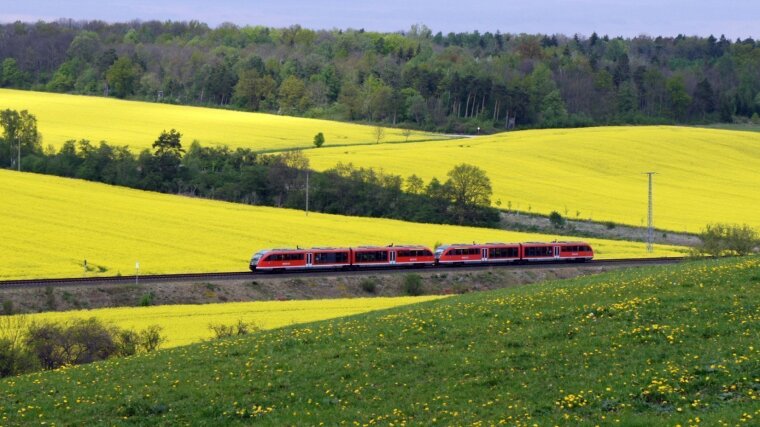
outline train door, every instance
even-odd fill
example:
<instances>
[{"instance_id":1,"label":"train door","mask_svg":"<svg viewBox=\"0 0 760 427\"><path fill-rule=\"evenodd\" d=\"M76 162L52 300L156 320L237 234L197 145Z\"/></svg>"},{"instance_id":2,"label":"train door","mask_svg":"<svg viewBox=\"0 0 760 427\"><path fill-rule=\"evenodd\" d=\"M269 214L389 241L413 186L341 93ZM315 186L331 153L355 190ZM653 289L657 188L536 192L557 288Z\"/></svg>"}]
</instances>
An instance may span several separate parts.
<instances>
[{"instance_id":1,"label":"train door","mask_svg":"<svg viewBox=\"0 0 760 427\"><path fill-rule=\"evenodd\" d=\"M554 257L555 259L559 259L560 257L560 246L554 246Z\"/></svg>"},{"instance_id":2,"label":"train door","mask_svg":"<svg viewBox=\"0 0 760 427\"><path fill-rule=\"evenodd\" d=\"M313 261L313 254L311 253L307 253L306 256L306 266L307 268L312 267Z\"/></svg>"},{"instance_id":3,"label":"train door","mask_svg":"<svg viewBox=\"0 0 760 427\"><path fill-rule=\"evenodd\" d=\"M396 264L396 252L395 250L391 250L389 254L389 263L393 265Z\"/></svg>"},{"instance_id":4,"label":"train door","mask_svg":"<svg viewBox=\"0 0 760 427\"><path fill-rule=\"evenodd\" d=\"M483 262L487 261L488 257L488 249L486 248L481 248L481 259Z\"/></svg>"}]
</instances>

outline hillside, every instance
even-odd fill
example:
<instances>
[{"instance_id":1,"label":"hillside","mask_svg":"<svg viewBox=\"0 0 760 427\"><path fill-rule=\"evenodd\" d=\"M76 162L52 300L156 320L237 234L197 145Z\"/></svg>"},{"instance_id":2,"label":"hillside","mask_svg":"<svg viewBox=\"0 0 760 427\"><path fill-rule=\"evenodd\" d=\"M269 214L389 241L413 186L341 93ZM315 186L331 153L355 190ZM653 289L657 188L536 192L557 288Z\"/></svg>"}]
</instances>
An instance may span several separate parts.
<instances>
[{"instance_id":1,"label":"hillside","mask_svg":"<svg viewBox=\"0 0 760 427\"><path fill-rule=\"evenodd\" d=\"M47 277L77 277L83 275L130 275L135 273L135 262L140 261L140 274L181 272L246 271L251 253L262 248L325 245L340 245L420 243L432 246L437 242L474 241L518 241L563 239L562 236L517 233L488 229L422 224L383 219L352 217L311 213L307 216L301 211L244 205L134 190L77 180L0 170L0 223L4 231L0 246L0 278ZM646 256L644 243L589 239L599 258ZM653 256L679 255L683 249L658 245ZM89 271L84 273L83 263L86 258Z\"/></svg>"},{"instance_id":2,"label":"hillside","mask_svg":"<svg viewBox=\"0 0 760 427\"><path fill-rule=\"evenodd\" d=\"M194 345L136 357L0 381L0 422L11 424L35 423L78 424L213 424L240 425L256 421L267 425L318 424L452 424L565 425L569 424L682 425L752 425L760 416L760 260L755 258L688 263L672 267L631 270L586 278L462 296L338 320L295 326L244 337Z\"/></svg>"},{"instance_id":3,"label":"hillside","mask_svg":"<svg viewBox=\"0 0 760 427\"><path fill-rule=\"evenodd\" d=\"M298 16L290 15L280 22L288 28L224 25L214 29L199 21L138 21L106 23L102 21L12 22L0 23L0 60L3 64L0 86L56 92L111 96L152 101L160 97L174 103L229 106L256 111L383 123L402 123L417 128L474 133L478 129L503 129L510 116L521 127L565 127L627 123L639 124L740 122L760 113L760 105L754 100L760 88L760 44L751 37L735 41L717 34L707 37L674 35L677 30L628 38L592 33L590 27L563 36L560 25L547 29L548 34L514 34L477 30L470 32L436 32L419 23L390 33L359 29L351 19L327 31L301 27ZM482 21L467 28L483 26Z\"/></svg>"},{"instance_id":4,"label":"hillside","mask_svg":"<svg viewBox=\"0 0 760 427\"><path fill-rule=\"evenodd\" d=\"M326 148L308 151L312 166L320 170L332 167L338 162L382 168L389 172L408 176L414 173L428 180L433 177L441 178L456 164L466 162L483 168L491 179L494 192L492 202L500 201L503 208L547 214L555 210L567 217L645 226L647 221L647 171L654 171L654 218L656 227L675 231L698 232L709 222L747 223L755 227L760 227L760 180L757 173L760 168L760 133L675 127L601 127L595 128L521 131L432 144L376 145L335 149Z\"/></svg>"},{"instance_id":5,"label":"hillside","mask_svg":"<svg viewBox=\"0 0 760 427\"><path fill-rule=\"evenodd\" d=\"M185 304L142 307L113 307L90 310L83 310L37 313L24 315L28 322L49 321L55 323L61 323L74 319L86 319L94 317L108 324L112 324L124 329L143 330L152 325L160 325L162 336L167 339L160 348L171 348L194 343L212 338L213 333L208 326L211 322L215 325L235 325L239 320L263 329L272 329L290 325L347 316L409 304L442 298L442 296L406 296L402 297L346 298L290 301L259 301L201 304ZM219 287L207 285L207 292L212 293Z\"/></svg>"},{"instance_id":6,"label":"hillside","mask_svg":"<svg viewBox=\"0 0 760 427\"><path fill-rule=\"evenodd\" d=\"M95 144L105 139L110 145L127 145L135 151L150 147L162 131L174 128L182 133L185 146L197 139L203 146L226 145L233 148L244 147L256 150L280 150L313 147L313 137L321 131L326 139L325 146L368 143L375 142L375 127L340 122L217 109L122 100L91 96L80 96L5 89L0 89L0 109L27 110L37 117L39 129L43 137L43 146L52 145L58 149L66 140L88 139ZM443 135L418 132L413 132L408 138L402 134L400 129L386 128L383 142L417 141L447 138Z\"/></svg>"}]
</instances>

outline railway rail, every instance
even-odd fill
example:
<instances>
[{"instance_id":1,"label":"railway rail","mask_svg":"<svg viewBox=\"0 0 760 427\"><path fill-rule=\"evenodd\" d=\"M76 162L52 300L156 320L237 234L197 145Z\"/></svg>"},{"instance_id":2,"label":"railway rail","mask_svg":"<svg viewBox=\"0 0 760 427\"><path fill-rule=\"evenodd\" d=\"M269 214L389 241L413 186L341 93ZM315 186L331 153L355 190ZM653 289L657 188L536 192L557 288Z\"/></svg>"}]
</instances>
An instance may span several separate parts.
<instances>
[{"instance_id":1,"label":"railway rail","mask_svg":"<svg viewBox=\"0 0 760 427\"><path fill-rule=\"evenodd\" d=\"M399 267L391 268L366 268L355 270L309 270L297 272L271 273L253 273L249 271L235 272L195 273L148 275L132 276L100 276L94 277L35 279L12 280L0 281L0 289L44 287L55 286L102 285L117 284L169 282L200 281L226 281L248 279L290 278L319 277L340 275L355 276L399 273L405 271L455 272L460 271L478 271L496 268L519 269L563 268L592 268L604 266L611 266L632 267L667 264L675 264L683 261L685 257L662 257L660 258L637 258L594 260L582 263L565 263L546 262L530 264L493 264L465 265L453 267L443 266L420 268Z\"/></svg>"}]
</instances>

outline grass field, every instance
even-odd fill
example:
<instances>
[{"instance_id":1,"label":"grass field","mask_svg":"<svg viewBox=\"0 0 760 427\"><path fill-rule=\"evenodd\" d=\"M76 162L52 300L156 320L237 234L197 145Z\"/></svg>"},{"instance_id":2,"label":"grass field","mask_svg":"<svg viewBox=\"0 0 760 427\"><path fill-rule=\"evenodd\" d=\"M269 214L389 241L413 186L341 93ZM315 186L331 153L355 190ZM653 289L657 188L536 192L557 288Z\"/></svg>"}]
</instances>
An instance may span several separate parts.
<instances>
[{"instance_id":1,"label":"grass field","mask_svg":"<svg viewBox=\"0 0 760 427\"><path fill-rule=\"evenodd\" d=\"M263 329L270 329L300 323L310 322L346 316L441 298L440 296L424 296L422 297L388 297L290 301L270 301L185 305L173 305L142 307L127 307L61 312L48 312L36 314L23 315L27 322L41 321L64 322L71 319L86 319L94 317L108 324L112 324L124 329L142 330L153 325L161 326L166 341L160 348L168 348L186 345L214 337L208 325L236 325L239 320Z\"/></svg>"},{"instance_id":2,"label":"grass field","mask_svg":"<svg viewBox=\"0 0 760 427\"><path fill-rule=\"evenodd\" d=\"M289 327L247 336L181 347L136 357L0 380L0 424L202 425L373 425L669 425L757 425L760 413L760 259L756 258L695 262L678 266L620 271L597 276L461 296L347 318Z\"/></svg>"},{"instance_id":3,"label":"grass field","mask_svg":"<svg viewBox=\"0 0 760 427\"><path fill-rule=\"evenodd\" d=\"M654 171L654 218L656 227L667 230L697 232L710 222L746 223L760 228L760 133L674 127L607 127L598 128L522 131L455 141L393 145L376 145L314 150L308 152L313 167L324 170L340 162L379 168L405 177L414 173L428 181L433 176L445 181L447 172L456 164L466 162L483 168L492 181L494 193L493 202L500 201L501 207L546 214L555 211L569 218L592 219L596 221L611 221L637 226L647 225L647 171Z\"/></svg>"},{"instance_id":4,"label":"grass field","mask_svg":"<svg viewBox=\"0 0 760 427\"><path fill-rule=\"evenodd\" d=\"M0 89L0 109L26 110L37 116L39 129L43 136L43 145L59 147L66 141L72 139L88 139L95 144L104 139L113 145L127 145L136 151L149 148L163 130L176 129L183 134L183 145L188 146L195 139L205 146L226 145L233 148L245 147L257 150L280 150L301 147L313 147L313 137L321 131L326 139L325 146L375 142L374 127L339 122L225 110L120 100L109 98ZM445 139L444 135L415 132L408 137L410 141ZM406 140L399 129L386 129L384 142L397 142Z\"/></svg>"},{"instance_id":5,"label":"grass field","mask_svg":"<svg viewBox=\"0 0 760 427\"><path fill-rule=\"evenodd\" d=\"M488 229L422 224L382 219L349 217L311 213L307 216L301 211L252 206L161 194L57 177L0 170L0 254L0 278L57 277L75 277L95 275L131 275L135 273L135 262L140 261L140 274L212 271L246 271L252 252L263 248L300 246L420 243L431 246L438 242L551 240L562 236L515 233ZM643 243L589 239L599 258L646 256ZM654 256L679 255L679 249L672 247L657 247ZM84 272L84 259L90 271Z\"/></svg>"}]
</instances>

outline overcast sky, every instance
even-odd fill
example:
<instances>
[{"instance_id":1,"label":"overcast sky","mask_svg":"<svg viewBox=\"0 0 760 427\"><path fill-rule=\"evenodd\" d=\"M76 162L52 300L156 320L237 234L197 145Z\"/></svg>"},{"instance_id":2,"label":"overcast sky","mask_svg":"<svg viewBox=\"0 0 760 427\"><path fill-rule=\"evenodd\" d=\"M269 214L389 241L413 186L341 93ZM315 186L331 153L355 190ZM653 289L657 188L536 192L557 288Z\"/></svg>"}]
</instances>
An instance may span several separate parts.
<instances>
[{"instance_id":1,"label":"overcast sky","mask_svg":"<svg viewBox=\"0 0 760 427\"><path fill-rule=\"evenodd\" d=\"M0 22L51 20L65 18L119 22L134 20L198 20L214 27L226 21L241 25L261 25L273 27L287 27L295 24L314 29L351 28L387 32L407 30L414 24L425 24L435 32L497 31L515 33L574 34L589 35L594 31L612 36L661 35L724 35L733 39L760 36L760 0L456 0L382 0L378 1L344 0L271 0L151 0L0 0Z\"/></svg>"}]
</instances>

